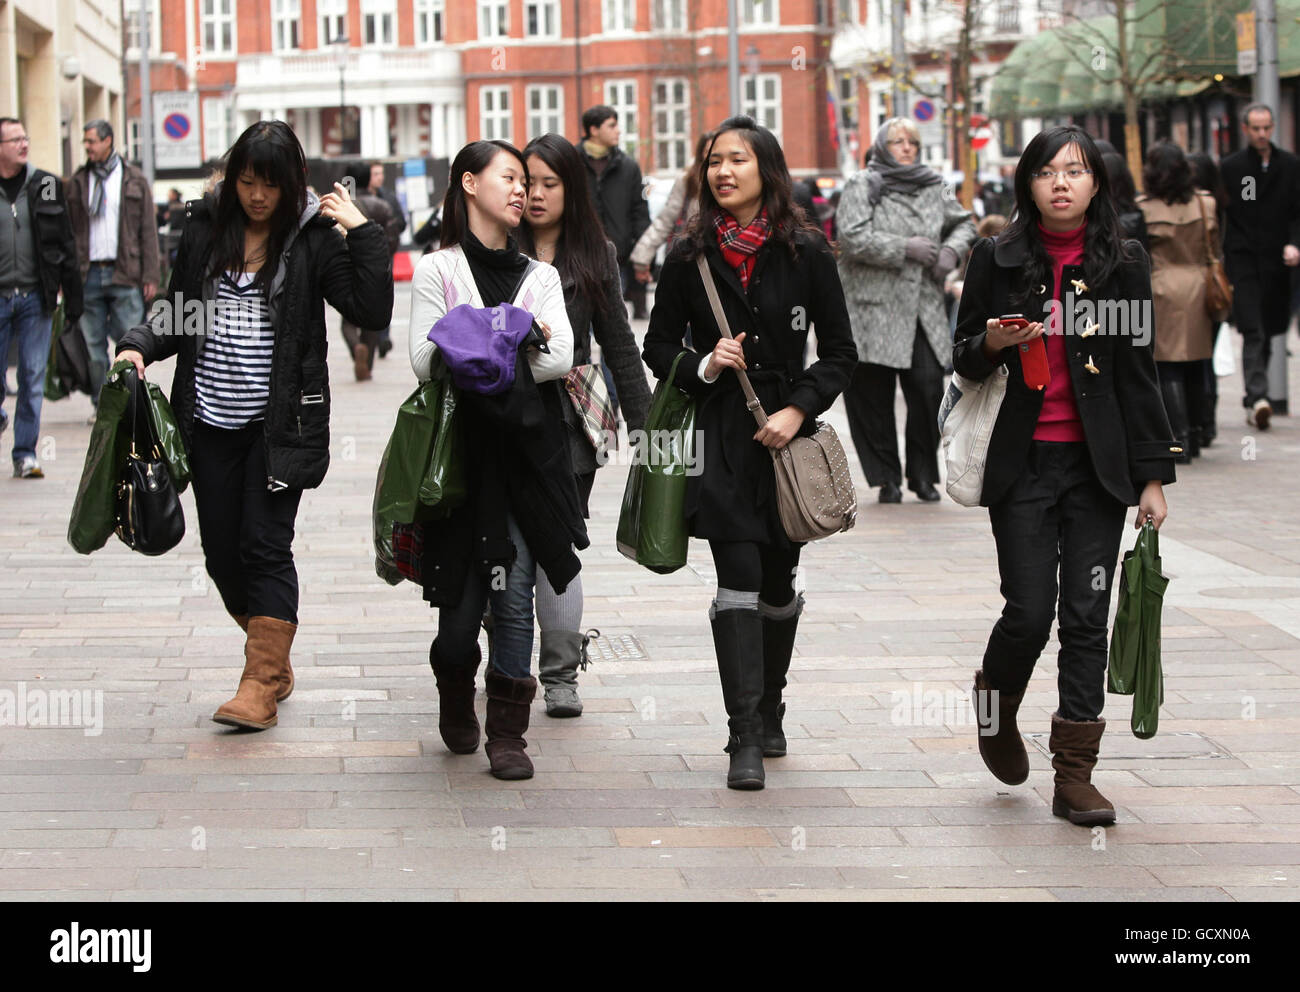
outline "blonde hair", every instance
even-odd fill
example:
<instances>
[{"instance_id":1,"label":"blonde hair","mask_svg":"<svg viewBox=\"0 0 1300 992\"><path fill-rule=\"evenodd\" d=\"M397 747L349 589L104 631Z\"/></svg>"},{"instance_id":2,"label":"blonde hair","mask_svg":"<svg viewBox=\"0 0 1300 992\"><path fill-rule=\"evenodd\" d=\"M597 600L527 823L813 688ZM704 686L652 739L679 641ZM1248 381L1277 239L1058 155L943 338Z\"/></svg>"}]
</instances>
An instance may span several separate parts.
<instances>
[{"instance_id":1,"label":"blonde hair","mask_svg":"<svg viewBox=\"0 0 1300 992\"><path fill-rule=\"evenodd\" d=\"M905 117L894 117L885 121L883 126L886 142L890 140L893 136L892 132L897 128L901 128L907 136L916 142L919 148L921 143L919 127L912 119Z\"/></svg>"}]
</instances>

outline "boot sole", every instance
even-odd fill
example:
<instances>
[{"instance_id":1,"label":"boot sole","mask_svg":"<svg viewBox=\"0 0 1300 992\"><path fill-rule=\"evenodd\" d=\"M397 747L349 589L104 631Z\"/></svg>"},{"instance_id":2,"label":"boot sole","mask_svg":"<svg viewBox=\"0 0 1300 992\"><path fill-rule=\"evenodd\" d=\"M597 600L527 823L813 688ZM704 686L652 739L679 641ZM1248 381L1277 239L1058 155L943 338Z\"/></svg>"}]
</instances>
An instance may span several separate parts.
<instances>
[{"instance_id":1,"label":"boot sole","mask_svg":"<svg viewBox=\"0 0 1300 992\"><path fill-rule=\"evenodd\" d=\"M770 757L783 757L787 755L787 748L784 744L779 746L764 746L762 754L765 758Z\"/></svg>"},{"instance_id":2,"label":"boot sole","mask_svg":"<svg viewBox=\"0 0 1300 992\"><path fill-rule=\"evenodd\" d=\"M735 780L729 779L726 786L731 789L749 791L762 790L765 786L765 781L762 779L739 779Z\"/></svg>"},{"instance_id":3,"label":"boot sole","mask_svg":"<svg viewBox=\"0 0 1300 992\"><path fill-rule=\"evenodd\" d=\"M1115 812L1111 810L1102 810L1080 811L1073 810L1065 803L1058 799L1053 799L1052 810L1054 816L1068 819L1072 824L1087 826L1101 826L1115 824Z\"/></svg>"},{"instance_id":4,"label":"boot sole","mask_svg":"<svg viewBox=\"0 0 1300 992\"><path fill-rule=\"evenodd\" d=\"M546 716L553 718L572 718L582 716L582 708L562 707L558 706L546 709Z\"/></svg>"},{"instance_id":5,"label":"boot sole","mask_svg":"<svg viewBox=\"0 0 1300 992\"><path fill-rule=\"evenodd\" d=\"M507 769L499 771L496 769L491 769L491 773L496 779L510 781L531 779L534 775L533 769Z\"/></svg>"},{"instance_id":6,"label":"boot sole","mask_svg":"<svg viewBox=\"0 0 1300 992\"><path fill-rule=\"evenodd\" d=\"M223 715L214 715L211 720L218 724L255 730L265 730L277 725L279 716L273 716L269 722L261 723L238 717Z\"/></svg>"}]
</instances>

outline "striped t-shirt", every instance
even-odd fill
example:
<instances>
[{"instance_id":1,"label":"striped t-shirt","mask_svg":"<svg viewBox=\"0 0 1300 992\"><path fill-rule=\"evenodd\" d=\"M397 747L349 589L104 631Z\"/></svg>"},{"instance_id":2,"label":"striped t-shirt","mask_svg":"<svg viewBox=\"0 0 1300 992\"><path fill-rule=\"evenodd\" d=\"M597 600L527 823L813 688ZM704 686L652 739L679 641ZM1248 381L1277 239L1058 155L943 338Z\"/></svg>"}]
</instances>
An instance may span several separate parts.
<instances>
[{"instance_id":1,"label":"striped t-shirt","mask_svg":"<svg viewBox=\"0 0 1300 992\"><path fill-rule=\"evenodd\" d=\"M236 280L230 272L224 272L219 280L213 320L196 361L196 395L198 420L218 428L237 429L264 416L268 403L274 337L265 296L260 288L253 285L255 273L244 273Z\"/></svg>"}]
</instances>

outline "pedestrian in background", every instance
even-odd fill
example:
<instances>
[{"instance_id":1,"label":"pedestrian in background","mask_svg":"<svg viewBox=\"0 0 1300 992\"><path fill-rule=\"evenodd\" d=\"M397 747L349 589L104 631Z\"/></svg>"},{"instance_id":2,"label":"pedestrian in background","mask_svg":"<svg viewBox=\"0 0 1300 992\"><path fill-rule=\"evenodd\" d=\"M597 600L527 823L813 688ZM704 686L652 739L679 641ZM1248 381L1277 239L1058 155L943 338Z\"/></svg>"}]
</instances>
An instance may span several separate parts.
<instances>
[{"instance_id":1,"label":"pedestrian in background","mask_svg":"<svg viewBox=\"0 0 1300 992\"><path fill-rule=\"evenodd\" d=\"M362 162L354 162L345 169L344 179L356 193L354 202L364 217L377 223L384 231L391 256L397 251L403 222L393 211L386 200L372 192L367 185L372 175L372 167ZM340 329L353 361L355 381L366 381L371 379L376 354L387 324L382 328L364 329L342 316Z\"/></svg>"},{"instance_id":2,"label":"pedestrian in background","mask_svg":"<svg viewBox=\"0 0 1300 992\"><path fill-rule=\"evenodd\" d=\"M1115 809L1090 782L1103 736L1108 614L1126 507L1137 503L1136 527L1150 520L1158 529L1168 513L1161 485L1174 482L1173 441L1158 386L1151 342L1094 323L1129 307L1132 320L1151 307L1149 262L1137 241L1123 239L1101 152L1082 128L1068 126L1048 128L1029 141L1015 172L1016 208L1009 227L996 241L982 240L974 247L963 290L952 362L958 374L982 382L1004 364L1009 371L1004 398L990 437L980 504L988 507L1005 605L991 634L974 685L980 754L992 774L1009 785L1025 782L1030 766L1015 718L1038 658L1047 643L1059 604L1058 707L1052 717L1049 744L1055 773L1052 812L1082 826L1113 823ZM1045 390L1026 382L1019 347L1042 337L1051 376ZM1022 328L1002 325L1000 316L1021 313L1030 321ZM1087 309L1069 303L1092 302L1094 324L1078 326ZM1050 335L1037 316L1055 312Z\"/></svg>"},{"instance_id":3,"label":"pedestrian in background","mask_svg":"<svg viewBox=\"0 0 1300 992\"><path fill-rule=\"evenodd\" d=\"M1123 237L1137 240L1149 256L1151 251L1144 211L1136 201L1136 186L1126 158L1115 152L1103 152L1102 159L1108 175Z\"/></svg>"},{"instance_id":4,"label":"pedestrian in background","mask_svg":"<svg viewBox=\"0 0 1300 992\"><path fill-rule=\"evenodd\" d=\"M77 243L79 265L85 288L85 311L81 326L90 354L92 402L96 404L109 366L109 341L119 343L128 330L144 321L144 307L156 293L160 275L159 240L156 226L152 191L143 171L124 161L115 149L113 128L105 119L86 123L82 140L88 161L74 172L69 185L68 209Z\"/></svg>"},{"instance_id":5,"label":"pedestrian in background","mask_svg":"<svg viewBox=\"0 0 1300 992\"><path fill-rule=\"evenodd\" d=\"M1216 204L1215 217L1220 236L1218 244L1219 250L1219 260L1223 261L1222 243L1225 230L1225 210L1226 196L1221 182L1219 169L1214 159L1206 153L1197 152L1187 155L1192 167L1196 186L1198 190L1210 193ZM1217 437L1218 376L1215 370L1213 357L1202 363L1202 374L1205 402L1202 412L1202 421L1199 426L1199 445L1203 448L1209 447ZM1217 346L1219 331L1226 333L1226 324L1219 322L1215 340Z\"/></svg>"},{"instance_id":6,"label":"pedestrian in background","mask_svg":"<svg viewBox=\"0 0 1300 992\"><path fill-rule=\"evenodd\" d=\"M1183 449L1176 460L1184 464L1200 454L1200 425L1204 422L1206 402L1203 363L1212 359L1216 324L1206 308L1207 243L1209 257L1219 257L1219 232L1213 195L1197 191L1190 163L1182 149L1170 141L1158 141L1148 149L1143 175L1145 194L1136 201L1144 214L1151 247L1151 282L1155 313L1154 352L1162 394L1177 445Z\"/></svg>"},{"instance_id":7,"label":"pedestrian in background","mask_svg":"<svg viewBox=\"0 0 1300 992\"><path fill-rule=\"evenodd\" d=\"M0 209L0 434L8 427L9 419L3 408L11 342L18 342L18 373L12 456L14 478L43 478L43 471L36 456L54 309L62 290L65 322L76 322L83 312L82 282L77 267L76 246L62 183L57 177L28 163L30 141L21 120L0 116L0 193L10 210Z\"/></svg>"},{"instance_id":8,"label":"pedestrian in background","mask_svg":"<svg viewBox=\"0 0 1300 992\"><path fill-rule=\"evenodd\" d=\"M938 502L938 413L943 391L944 366L952 342L943 291L946 276L960 265L976 235L973 217L944 186L938 173L918 162L921 145L917 126L905 117L887 120L877 132L868 167L848 180L838 208L839 266L860 361L844 399L852 438L870 487L879 487L881 503L901 503L903 468L900 464L894 411L896 382L900 382L908 410L905 431L906 475L909 487L923 502Z\"/></svg>"},{"instance_id":9,"label":"pedestrian in background","mask_svg":"<svg viewBox=\"0 0 1300 992\"><path fill-rule=\"evenodd\" d=\"M833 256L822 231L795 210L785 156L775 136L746 115L728 119L718 128L700 169L700 214L664 264L642 355L658 378L666 379L679 355L674 384L695 397L701 475L687 477L684 515L689 534L709 541L719 588L709 612L729 730L728 788L759 789L765 784L763 758L786 754L782 697L804 601L794 585L802 544L791 544L779 519L771 452L815 431L815 421L847 386L856 360L844 298ZM706 259L734 339L722 337L696 263L700 255ZM769 421L758 433L735 370L746 370ZM818 360L806 369L802 360L810 328L815 328ZM687 328L692 332L691 347L683 345Z\"/></svg>"},{"instance_id":10,"label":"pedestrian in background","mask_svg":"<svg viewBox=\"0 0 1300 992\"><path fill-rule=\"evenodd\" d=\"M390 318L393 288L387 242L379 226L365 219L341 184L319 199L307 192L306 160L296 136L284 121L261 121L247 128L227 154L226 177L215 193L191 204L166 301L204 301L206 314L202 337L144 323L127 332L116 356L133 362L142 377L148 364L176 355L171 403L190 461L205 565L229 613L247 634L244 668L235 697L218 708L212 719L220 724L258 730L277 725L277 704L291 694L295 680L288 655L297 630L299 589L292 551L296 516L303 491L321 484L328 466L330 397L326 359L325 302L354 322ZM349 232L346 241L335 229L336 223Z\"/></svg>"},{"instance_id":11,"label":"pedestrian in background","mask_svg":"<svg viewBox=\"0 0 1300 992\"><path fill-rule=\"evenodd\" d=\"M712 138L712 132L704 131L697 141L693 161L673 183L665 203L652 222L637 241L631 253L630 260L637 281L647 285L651 279L651 267L659 247L667 243L670 247L688 229L698 211L700 164Z\"/></svg>"},{"instance_id":12,"label":"pedestrian in background","mask_svg":"<svg viewBox=\"0 0 1300 992\"><path fill-rule=\"evenodd\" d=\"M1243 339L1242 360L1247 424L1262 430L1268 429L1273 411L1268 396L1268 371L1273 337L1286 333L1290 318L1291 270L1300 263L1300 158L1273 145L1274 116L1271 108L1257 102L1246 107L1241 120L1248 147L1222 158L1221 173L1227 196L1224 248L1226 269L1233 286L1233 317Z\"/></svg>"},{"instance_id":13,"label":"pedestrian in background","mask_svg":"<svg viewBox=\"0 0 1300 992\"><path fill-rule=\"evenodd\" d=\"M393 245L392 254L396 254L402 233L407 228L407 218L401 202L394 191L384 185L385 168L382 162L374 162L370 164L368 192L386 203L395 221L396 240L389 239ZM378 346L379 358L386 358L392 347L389 327L385 326L379 331ZM370 367L373 367L373 348L370 358Z\"/></svg>"}]
</instances>

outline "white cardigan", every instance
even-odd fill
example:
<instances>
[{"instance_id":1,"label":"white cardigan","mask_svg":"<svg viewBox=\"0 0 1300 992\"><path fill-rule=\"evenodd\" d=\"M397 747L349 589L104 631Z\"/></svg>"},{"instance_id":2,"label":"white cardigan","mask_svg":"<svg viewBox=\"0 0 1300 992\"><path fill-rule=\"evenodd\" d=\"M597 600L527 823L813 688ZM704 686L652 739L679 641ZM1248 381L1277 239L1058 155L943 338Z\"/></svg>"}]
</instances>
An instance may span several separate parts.
<instances>
[{"instance_id":1,"label":"white cardigan","mask_svg":"<svg viewBox=\"0 0 1300 992\"><path fill-rule=\"evenodd\" d=\"M413 273L409 339L410 361L418 380L422 382L429 380L436 345L426 337L436 322L457 305L468 304L482 309L483 302L462 247L458 245L422 256ZM560 275L554 266L540 262L525 279L512 303L529 312L550 329L549 355L529 348L528 360L536 382L560 379L571 369L573 357L573 334L566 308Z\"/></svg>"}]
</instances>

